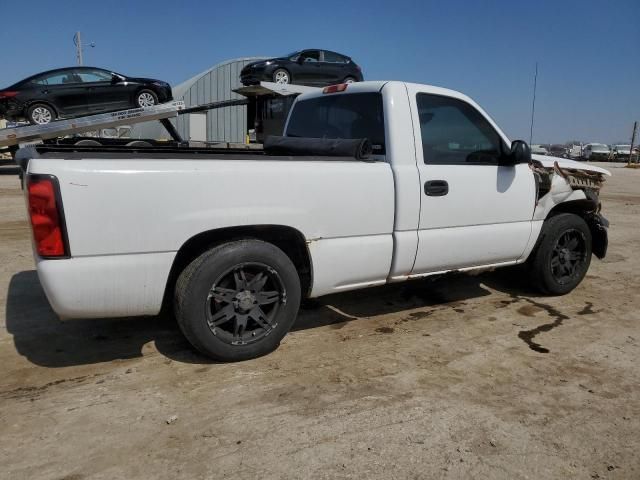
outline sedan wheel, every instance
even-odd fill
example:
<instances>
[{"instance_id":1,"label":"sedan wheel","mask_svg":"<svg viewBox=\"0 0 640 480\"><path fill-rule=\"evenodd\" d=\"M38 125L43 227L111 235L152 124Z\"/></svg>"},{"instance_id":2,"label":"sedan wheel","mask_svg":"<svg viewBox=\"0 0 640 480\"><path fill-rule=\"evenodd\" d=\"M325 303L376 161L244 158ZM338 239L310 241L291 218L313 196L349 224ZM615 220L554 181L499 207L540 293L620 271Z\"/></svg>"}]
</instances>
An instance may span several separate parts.
<instances>
[{"instance_id":1,"label":"sedan wheel","mask_svg":"<svg viewBox=\"0 0 640 480\"><path fill-rule=\"evenodd\" d=\"M273 77L274 82L278 84L289 84L291 81L289 73L285 70L283 69L279 69L274 72Z\"/></svg>"},{"instance_id":2,"label":"sedan wheel","mask_svg":"<svg viewBox=\"0 0 640 480\"><path fill-rule=\"evenodd\" d=\"M144 108L153 106L157 104L157 99L153 93L149 91L143 91L138 94L136 101L137 105Z\"/></svg>"},{"instance_id":3,"label":"sedan wheel","mask_svg":"<svg viewBox=\"0 0 640 480\"><path fill-rule=\"evenodd\" d=\"M356 81L356 79L352 77L347 77L344 81L343 83L348 84L355 83Z\"/></svg>"},{"instance_id":4,"label":"sedan wheel","mask_svg":"<svg viewBox=\"0 0 640 480\"><path fill-rule=\"evenodd\" d=\"M33 124L42 125L47 124L53 121L55 117L55 115L51 108L45 105L35 105L30 108L28 114L28 120Z\"/></svg>"}]
</instances>

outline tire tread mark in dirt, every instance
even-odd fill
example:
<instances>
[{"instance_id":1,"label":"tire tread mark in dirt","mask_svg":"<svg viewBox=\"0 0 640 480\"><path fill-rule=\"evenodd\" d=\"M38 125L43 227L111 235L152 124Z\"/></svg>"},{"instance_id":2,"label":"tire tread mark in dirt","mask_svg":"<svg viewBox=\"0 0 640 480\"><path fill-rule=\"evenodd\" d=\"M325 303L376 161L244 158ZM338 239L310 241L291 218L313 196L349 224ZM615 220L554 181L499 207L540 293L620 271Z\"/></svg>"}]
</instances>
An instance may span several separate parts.
<instances>
[{"instance_id":1,"label":"tire tread mark in dirt","mask_svg":"<svg viewBox=\"0 0 640 480\"><path fill-rule=\"evenodd\" d=\"M555 318L553 322L541 325L531 330L522 330L518 333L518 337L524 341L528 345L530 349L540 353L549 353L549 350L533 340L538 334L549 331L557 327L561 326L564 321L570 318L552 306L535 301L530 299L524 298L529 303L546 311L548 315Z\"/></svg>"}]
</instances>

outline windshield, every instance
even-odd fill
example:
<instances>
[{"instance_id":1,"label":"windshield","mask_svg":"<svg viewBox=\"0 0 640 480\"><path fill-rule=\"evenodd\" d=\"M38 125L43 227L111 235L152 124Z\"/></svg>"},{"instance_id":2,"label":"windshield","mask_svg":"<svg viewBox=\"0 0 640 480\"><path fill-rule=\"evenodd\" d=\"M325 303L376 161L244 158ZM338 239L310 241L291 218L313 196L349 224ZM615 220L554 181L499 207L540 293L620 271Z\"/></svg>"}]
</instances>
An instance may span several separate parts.
<instances>
[{"instance_id":1,"label":"windshield","mask_svg":"<svg viewBox=\"0 0 640 480\"><path fill-rule=\"evenodd\" d=\"M296 102L289 119L286 136L296 137L340 139L355 139L368 138L372 144L373 152L377 154L384 154L384 123L381 93L373 92L342 95L329 95Z\"/></svg>"},{"instance_id":2,"label":"windshield","mask_svg":"<svg viewBox=\"0 0 640 480\"><path fill-rule=\"evenodd\" d=\"M617 145L614 147L618 150L630 150L630 145Z\"/></svg>"},{"instance_id":3,"label":"windshield","mask_svg":"<svg viewBox=\"0 0 640 480\"><path fill-rule=\"evenodd\" d=\"M592 150L595 151L609 151L609 149L607 146L600 144L593 144L592 146Z\"/></svg>"},{"instance_id":4,"label":"windshield","mask_svg":"<svg viewBox=\"0 0 640 480\"><path fill-rule=\"evenodd\" d=\"M293 52L288 54L281 57L279 58L284 58L293 59L293 57L297 57L300 53L300 51L295 51Z\"/></svg>"}]
</instances>

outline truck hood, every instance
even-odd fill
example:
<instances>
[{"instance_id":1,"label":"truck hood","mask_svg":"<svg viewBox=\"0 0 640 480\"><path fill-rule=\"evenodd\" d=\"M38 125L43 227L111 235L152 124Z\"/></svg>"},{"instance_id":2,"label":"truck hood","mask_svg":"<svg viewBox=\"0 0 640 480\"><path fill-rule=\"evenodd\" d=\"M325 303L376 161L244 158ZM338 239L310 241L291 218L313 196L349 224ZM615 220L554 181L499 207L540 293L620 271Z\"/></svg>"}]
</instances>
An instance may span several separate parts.
<instances>
[{"instance_id":1,"label":"truck hood","mask_svg":"<svg viewBox=\"0 0 640 480\"><path fill-rule=\"evenodd\" d=\"M581 162L563 158L536 154L532 154L532 159L533 159L541 163L544 167L553 168L555 162L557 162L560 167L564 169L569 169L580 170L590 172L595 172L610 176L612 175L609 171L603 168Z\"/></svg>"}]
</instances>

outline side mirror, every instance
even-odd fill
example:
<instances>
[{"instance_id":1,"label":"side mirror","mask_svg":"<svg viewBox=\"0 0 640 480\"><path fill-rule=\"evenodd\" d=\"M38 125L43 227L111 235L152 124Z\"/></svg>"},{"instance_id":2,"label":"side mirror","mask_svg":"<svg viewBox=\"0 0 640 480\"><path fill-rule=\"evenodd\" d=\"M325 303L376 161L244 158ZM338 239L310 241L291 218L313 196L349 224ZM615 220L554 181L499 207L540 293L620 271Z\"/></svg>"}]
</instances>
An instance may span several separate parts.
<instances>
[{"instance_id":1,"label":"side mirror","mask_svg":"<svg viewBox=\"0 0 640 480\"><path fill-rule=\"evenodd\" d=\"M121 81L122 79L119 75L113 74L112 73L111 82L113 84L115 84Z\"/></svg>"},{"instance_id":2,"label":"side mirror","mask_svg":"<svg viewBox=\"0 0 640 480\"><path fill-rule=\"evenodd\" d=\"M297 57L296 62L301 65L304 63L305 59L306 58L301 55Z\"/></svg>"},{"instance_id":3,"label":"side mirror","mask_svg":"<svg viewBox=\"0 0 640 480\"><path fill-rule=\"evenodd\" d=\"M516 165L522 163L531 163L531 153L529 145L525 142L521 140L516 140L512 142L510 151L503 155L502 160L499 164L506 166L511 166Z\"/></svg>"}]
</instances>

